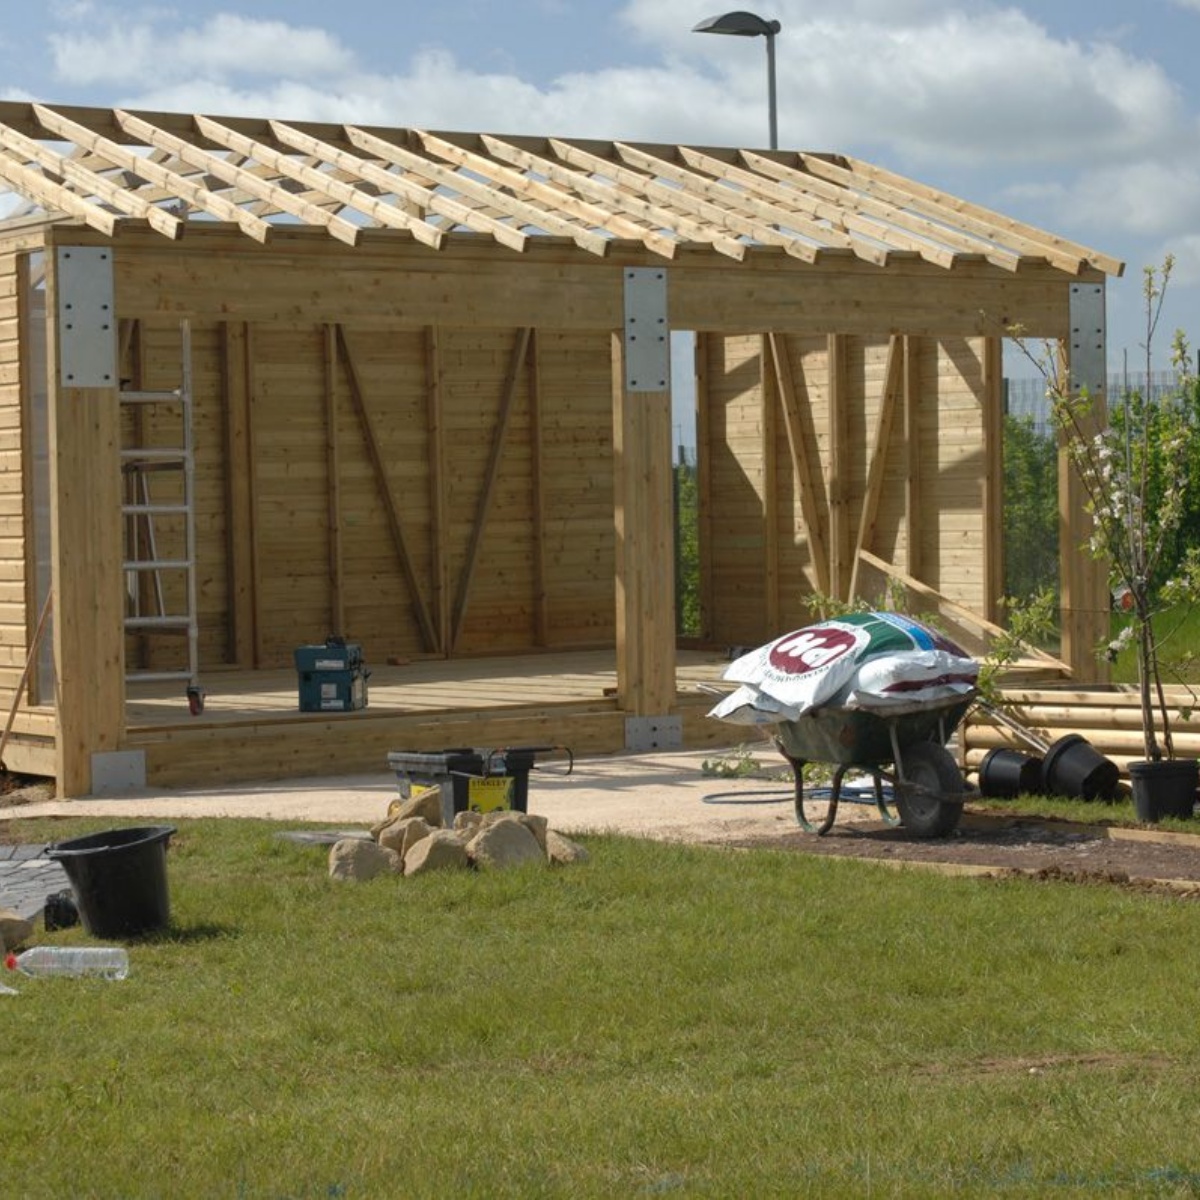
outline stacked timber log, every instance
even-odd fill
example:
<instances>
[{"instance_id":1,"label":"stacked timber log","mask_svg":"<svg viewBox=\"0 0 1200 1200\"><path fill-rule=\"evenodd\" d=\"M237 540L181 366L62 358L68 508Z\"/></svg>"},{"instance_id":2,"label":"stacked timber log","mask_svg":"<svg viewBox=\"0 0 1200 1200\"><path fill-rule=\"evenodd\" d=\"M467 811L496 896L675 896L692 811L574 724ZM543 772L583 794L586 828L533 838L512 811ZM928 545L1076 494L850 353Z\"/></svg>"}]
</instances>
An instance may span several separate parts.
<instances>
[{"instance_id":1,"label":"stacked timber log","mask_svg":"<svg viewBox=\"0 0 1200 1200\"><path fill-rule=\"evenodd\" d=\"M1045 746L1070 733L1078 733L1127 774L1128 761L1145 759L1139 694L1133 686L1085 687L1014 687L1003 690L1000 707ZM968 772L977 772L983 757L994 747L1010 747L1036 754L1040 750L1013 725L977 706L965 718L959 730L959 761ZM1200 758L1200 705L1192 712L1196 699L1186 687L1166 688L1176 757Z\"/></svg>"}]
</instances>

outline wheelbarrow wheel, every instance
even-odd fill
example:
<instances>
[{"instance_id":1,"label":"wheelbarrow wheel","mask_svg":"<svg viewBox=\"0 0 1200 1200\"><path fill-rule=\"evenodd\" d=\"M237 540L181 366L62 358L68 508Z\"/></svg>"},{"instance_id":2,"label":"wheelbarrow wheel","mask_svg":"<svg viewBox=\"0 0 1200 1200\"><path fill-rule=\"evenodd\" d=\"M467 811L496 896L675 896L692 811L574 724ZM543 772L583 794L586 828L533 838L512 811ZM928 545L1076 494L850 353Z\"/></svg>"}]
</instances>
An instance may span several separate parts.
<instances>
[{"instance_id":1,"label":"wheelbarrow wheel","mask_svg":"<svg viewBox=\"0 0 1200 1200\"><path fill-rule=\"evenodd\" d=\"M904 779L896 788L895 799L902 826L914 837L928 839L948 836L958 825L962 812L963 780L953 756L941 745L934 742L917 742L902 750L902 771Z\"/></svg>"}]
</instances>

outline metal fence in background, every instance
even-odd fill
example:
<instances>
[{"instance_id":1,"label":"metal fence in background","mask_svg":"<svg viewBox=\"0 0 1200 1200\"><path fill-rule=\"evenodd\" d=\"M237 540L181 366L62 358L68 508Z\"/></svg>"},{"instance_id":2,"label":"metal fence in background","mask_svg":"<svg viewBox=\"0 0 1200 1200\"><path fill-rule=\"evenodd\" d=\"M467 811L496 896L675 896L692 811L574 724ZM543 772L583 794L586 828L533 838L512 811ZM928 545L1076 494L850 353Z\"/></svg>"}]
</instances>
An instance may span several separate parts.
<instances>
[{"instance_id":1,"label":"metal fence in background","mask_svg":"<svg viewBox=\"0 0 1200 1200\"><path fill-rule=\"evenodd\" d=\"M1041 376L1025 378L1005 378L1004 383L1004 410L1007 415L1032 418L1035 430L1041 436L1050 436L1053 431L1050 415L1050 402L1046 394L1046 380ZM1144 372L1125 375L1113 374L1107 378L1108 397L1118 397L1128 391L1137 391L1154 399L1174 389L1177 382L1176 375L1171 369L1150 372L1147 385L1147 376Z\"/></svg>"}]
</instances>

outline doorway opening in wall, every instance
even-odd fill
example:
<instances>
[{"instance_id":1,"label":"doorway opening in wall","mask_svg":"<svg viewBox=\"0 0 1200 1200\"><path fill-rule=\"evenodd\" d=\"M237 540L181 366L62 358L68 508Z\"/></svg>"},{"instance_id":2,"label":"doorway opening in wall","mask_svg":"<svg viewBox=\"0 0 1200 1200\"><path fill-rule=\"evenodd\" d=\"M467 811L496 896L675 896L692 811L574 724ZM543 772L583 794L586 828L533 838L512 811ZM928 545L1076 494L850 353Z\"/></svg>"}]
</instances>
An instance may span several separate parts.
<instances>
[{"instance_id":1,"label":"doorway opening in wall","mask_svg":"<svg viewBox=\"0 0 1200 1200\"><path fill-rule=\"evenodd\" d=\"M1002 398L1002 416L1004 597L1024 604L1048 588L1053 595L1053 610L1057 615L1061 593L1059 543L1059 494L1057 441L1045 379L1025 350L1013 340L1004 341L1004 372ZM1041 647L1053 653L1058 651L1057 634L1053 644Z\"/></svg>"},{"instance_id":2,"label":"doorway opening in wall","mask_svg":"<svg viewBox=\"0 0 1200 1200\"><path fill-rule=\"evenodd\" d=\"M697 640L702 634L700 596L700 568L699 473L696 408L695 335L692 331L671 331L671 370L675 569L676 635L678 639Z\"/></svg>"}]
</instances>

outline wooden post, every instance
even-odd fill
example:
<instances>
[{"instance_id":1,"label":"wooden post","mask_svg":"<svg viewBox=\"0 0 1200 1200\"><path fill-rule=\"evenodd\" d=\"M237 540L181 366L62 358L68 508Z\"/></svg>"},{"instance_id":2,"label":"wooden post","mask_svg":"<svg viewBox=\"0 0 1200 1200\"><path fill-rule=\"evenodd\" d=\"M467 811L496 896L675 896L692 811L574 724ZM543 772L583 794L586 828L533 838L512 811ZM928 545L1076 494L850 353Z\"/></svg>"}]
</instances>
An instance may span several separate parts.
<instances>
[{"instance_id":1,"label":"wooden post","mask_svg":"<svg viewBox=\"0 0 1200 1200\"><path fill-rule=\"evenodd\" d=\"M903 407L906 454L905 495L905 564L908 575L915 577L921 577L923 558L921 544L923 513L921 422L920 338L905 336L904 341L904 358L903 377L904 403Z\"/></svg>"},{"instance_id":2,"label":"wooden post","mask_svg":"<svg viewBox=\"0 0 1200 1200\"><path fill-rule=\"evenodd\" d=\"M675 626L672 500L671 409L670 390L632 393L625 389L623 339L618 332L612 339L614 418L614 512L616 539L616 621L618 694L627 716L659 716L668 714L675 706Z\"/></svg>"},{"instance_id":3,"label":"wooden post","mask_svg":"<svg viewBox=\"0 0 1200 1200\"><path fill-rule=\"evenodd\" d=\"M715 606L715 589L712 548L713 507L712 442L709 389L709 359L712 344L711 335L698 331L695 336L694 358L697 447L697 504L700 626L699 633L702 640L708 640L712 634Z\"/></svg>"},{"instance_id":4,"label":"wooden post","mask_svg":"<svg viewBox=\"0 0 1200 1200\"><path fill-rule=\"evenodd\" d=\"M54 302L50 303L50 446L54 658L57 684L56 778L59 797L81 796L92 792L92 754L119 750L125 729L120 442L119 404L115 378L113 387L64 387L58 369L58 332Z\"/></svg>"},{"instance_id":5,"label":"wooden post","mask_svg":"<svg viewBox=\"0 0 1200 1200\"><path fill-rule=\"evenodd\" d=\"M848 509L848 486L849 452L847 425L849 413L847 390L847 361L845 336L831 333L827 339L829 436L829 460L827 490L829 501L829 576L831 597L840 600L847 599L850 580L850 519Z\"/></svg>"},{"instance_id":6,"label":"wooden post","mask_svg":"<svg viewBox=\"0 0 1200 1200\"><path fill-rule=\"evenodd\" d=\"M1005 590L1005 567L1003 481L1003 378L1002 345L999 337L984 338L982 350L983 377L982 385L983 470L980 482L984 545L981 567L983 574L983 600L982 613L990 622L999 623L1001 614L1000 600Z\"/></svg>"},{"instance_id":7,"label":"wooden post","mask_svg":"<svg viewBox=\"0 0 1200 1200\"><path fill-rule=\"evenodd\" d=\"M776 461L779 405L776 398L775 374L771 359L770 335L765 334L760 337L760 449L762 464L760 477L763 549L764 553L763 584L766 628L774 634L781 622L780 565L778 525L778 476Z\"/></svg>"},{"instance_id":8,"label":"wooden post","mask_svg":"<svg viewBox=\"0 0 1200 1200\"><path fill-rule=\"evenodd\" d=\"M221 382L225 420L225 474L228 619L227 661L242 668L257 667L256 592L257 566L253 465L255 460L251 404L252 341L249 326L242 322L223 322L221 326Z\"/></svg>"},{"instance_id":9,"label":"wooden post","mask_svg":"<svg viewBox=\"0 0 1200 1200\"><path fill-rule=\"evenodd\" d=\"M336 326L327 323L324 327L323 375L326 428L326 455L328 480L329 576L331 628L339 634L345 633L345 619L342 522L341 481L337 394L338 355Z\"/></svg>"}]
</instances>

